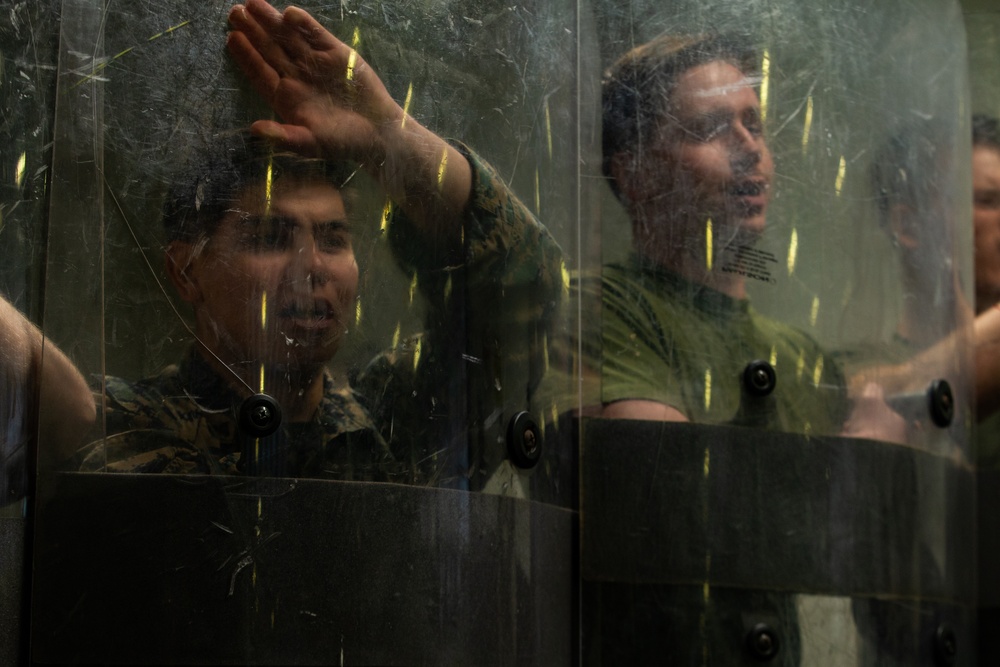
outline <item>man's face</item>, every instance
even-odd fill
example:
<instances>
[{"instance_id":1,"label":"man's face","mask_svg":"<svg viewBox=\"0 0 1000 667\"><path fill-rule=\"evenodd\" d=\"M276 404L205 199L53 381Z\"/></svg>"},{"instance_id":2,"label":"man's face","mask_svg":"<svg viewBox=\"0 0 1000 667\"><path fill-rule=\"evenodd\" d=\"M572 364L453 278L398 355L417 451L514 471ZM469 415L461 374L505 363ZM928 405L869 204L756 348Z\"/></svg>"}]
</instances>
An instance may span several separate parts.
<instances>
[{"instance_id":1,"label":"man's face","mask_svg":"<svg viewBox=\"0 0 1000 667\"><path fill-rule=\"evenodd\" d=\"M262 362L267 366L324 363L333 356L348 325L359 277L344 202L337 188L321 181L298 181L289 176L274 183L268 205L263 184L244 189L203 248L195 252L188 271L198 288L195 304L199 337L227 363Z\"/></svg>"},{"instance_id":2,"label":"man's face","mask_svg":"<svg viewBox=\"0 0 1000 667\"><path fill-rule=\"evenodd\" d=\"M743 73L730 63L719 60L693 67L680 75L674 88L672 109L664 118L645 156L644 171L646 194L653 206L662 207L664 216L703 225L706 219L712 219L714 226L756 234L763 231L774 165L764 137L758 96Z\"/></svg>"},{"instance_id":3,"label":"man's face","mask_svg":"<svg viewBox=\"0 0 1000 667\"><path fill-rule=\"evenodd\" d=\"M974 202L973 212L975 248L975 277L977 297L977 308L981 309L990 305L1000 299L1000 151L991 147L978 146L973 149L973 180ZM978 303L983 299L986 303Z\"/></svg>"}]
</instances>

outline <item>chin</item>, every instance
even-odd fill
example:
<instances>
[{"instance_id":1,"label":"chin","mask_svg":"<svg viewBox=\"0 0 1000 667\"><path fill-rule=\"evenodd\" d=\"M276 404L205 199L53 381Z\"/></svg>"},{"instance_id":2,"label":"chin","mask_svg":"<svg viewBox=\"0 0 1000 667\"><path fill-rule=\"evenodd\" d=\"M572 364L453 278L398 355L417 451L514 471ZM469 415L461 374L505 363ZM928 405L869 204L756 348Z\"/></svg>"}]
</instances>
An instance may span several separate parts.
<instances>
[{"instance_id":1,"label":"chin","mask_svg":"<svg viewBox=\"0 0 1000 667\"><path fill-rule=\"evenodd\" d=\"M736 221L735 227L738 231L741 237L747 238L749 240L756 240L764 233L766 226L766 216L763 210L749 215L740 216Z\"/></svg>"}]
</instances>

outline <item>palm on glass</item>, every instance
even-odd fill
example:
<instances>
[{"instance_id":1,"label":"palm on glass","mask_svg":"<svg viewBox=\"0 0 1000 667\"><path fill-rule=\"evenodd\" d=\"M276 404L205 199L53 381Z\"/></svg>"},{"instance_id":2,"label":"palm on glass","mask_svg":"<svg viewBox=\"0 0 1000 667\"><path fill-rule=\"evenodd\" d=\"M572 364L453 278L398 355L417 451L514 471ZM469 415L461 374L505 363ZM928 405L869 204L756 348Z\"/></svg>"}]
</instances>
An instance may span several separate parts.
<instances>
[{"instance_id":1,"label":"palm on glass","mask_svg":"<svg viewBox=\"0 0 1000 667\"><path fill-rule=\"evenodd\" d=\"M351 159L364 163L379 149L381 129L400 122L403 114L372 70L354 50L332 35L304 10L292 6L281 12L261 0L249 0L245 6L235 6L228 17L233 30L228 39L229 50L256 90L284 122L264 120L255 122L252 131L284 147L306 154Z\"/></svg>"},{"instance_id":2,"label":"palm on glass","mask_svg":"<svg viewBox=\"0 0 1000 667\"><path fill-rule=\"evenodd\" d=\"M330 33L305 11L292 6L280 12L263 0L248 0L246 5L235 5L228 16L232 30L227 41L231 55L262 97L277 114L281 121L259 120L252 125L252 131L280 147L313 156L356 161L383 185L389 197L409 214L418 226L438 233L452 231L470 198L471 172L467 161L455 148L405 114L378 77L356 51Z\"/></svg>"}]
</instances>

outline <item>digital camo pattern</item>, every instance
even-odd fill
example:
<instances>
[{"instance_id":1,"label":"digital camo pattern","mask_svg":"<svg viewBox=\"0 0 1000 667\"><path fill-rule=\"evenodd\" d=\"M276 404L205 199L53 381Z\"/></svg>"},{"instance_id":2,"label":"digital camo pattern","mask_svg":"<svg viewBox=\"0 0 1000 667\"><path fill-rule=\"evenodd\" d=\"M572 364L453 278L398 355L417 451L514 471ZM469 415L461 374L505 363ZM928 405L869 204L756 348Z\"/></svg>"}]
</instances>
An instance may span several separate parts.
<instances>
[{"instance_id":1,"label":"digital camo pattern","mask_svg":"<svg viewBox=\"0 0 1000 667\"><path fill-rule=\"evenodd\" d=\"M286 424L269 437L257 439L240 433L236 418L242 398L212 370L193 348L182 364L169 366L156 376L132 383L115 377L105 377L104 394L96 396L99 406L104 398L107 437L83 449L80 470L109 472L244 475L250 460L256 460L258 473L280 476L376 480L388 481L408 477L348 387L337 387L329 373L323 376L323 396L314 419L308 422Z\"/></svg>"}]
</instances>

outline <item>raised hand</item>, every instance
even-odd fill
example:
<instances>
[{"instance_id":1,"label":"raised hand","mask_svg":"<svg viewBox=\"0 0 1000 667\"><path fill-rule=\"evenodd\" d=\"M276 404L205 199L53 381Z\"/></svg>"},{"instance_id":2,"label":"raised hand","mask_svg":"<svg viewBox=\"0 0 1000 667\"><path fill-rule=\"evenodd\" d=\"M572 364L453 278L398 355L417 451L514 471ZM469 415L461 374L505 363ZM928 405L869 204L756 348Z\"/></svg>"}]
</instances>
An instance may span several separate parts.
<instances>
[{"instance_id":1,"label":"raised hand","mask_svg":"<svg viewBox=\"0 0 1000 667\"><path fill-rule=\"evenodd\" d=\"M262 97L278 115L281 121L259 120L253 124L252 131L283 148L329 159L346 159L356 161L383 185L390 197L407 212L417 225L435 233L454 231L471 193L471 172L467 161L456 149L406 115L389 94L379 78L356 51L335 37L305 11L292 6L280 12L263 0L248 0L246 5L235 5L228 16L232 29L227 42L231 55Z\"/></svg>"},{"instance_id":2,"label":"raised hand","mask_svg":"<svg viewBox=\"0 0 1000 667\"><path fill-rule=\"evenodd\" d=\"M229 18L232 29L227 44L232 56L261 96L275 111L283 122L263 120L255 122L252 131L285 147L302 153L355 160L361 163L380 158L380 133L402 123L403 110L394 102L377 76L357 53L330 33L305 11L293 6L281 12L261 0L249 0L245 6L236 5L230 12Z\"/></svg>"}]
</instances>

